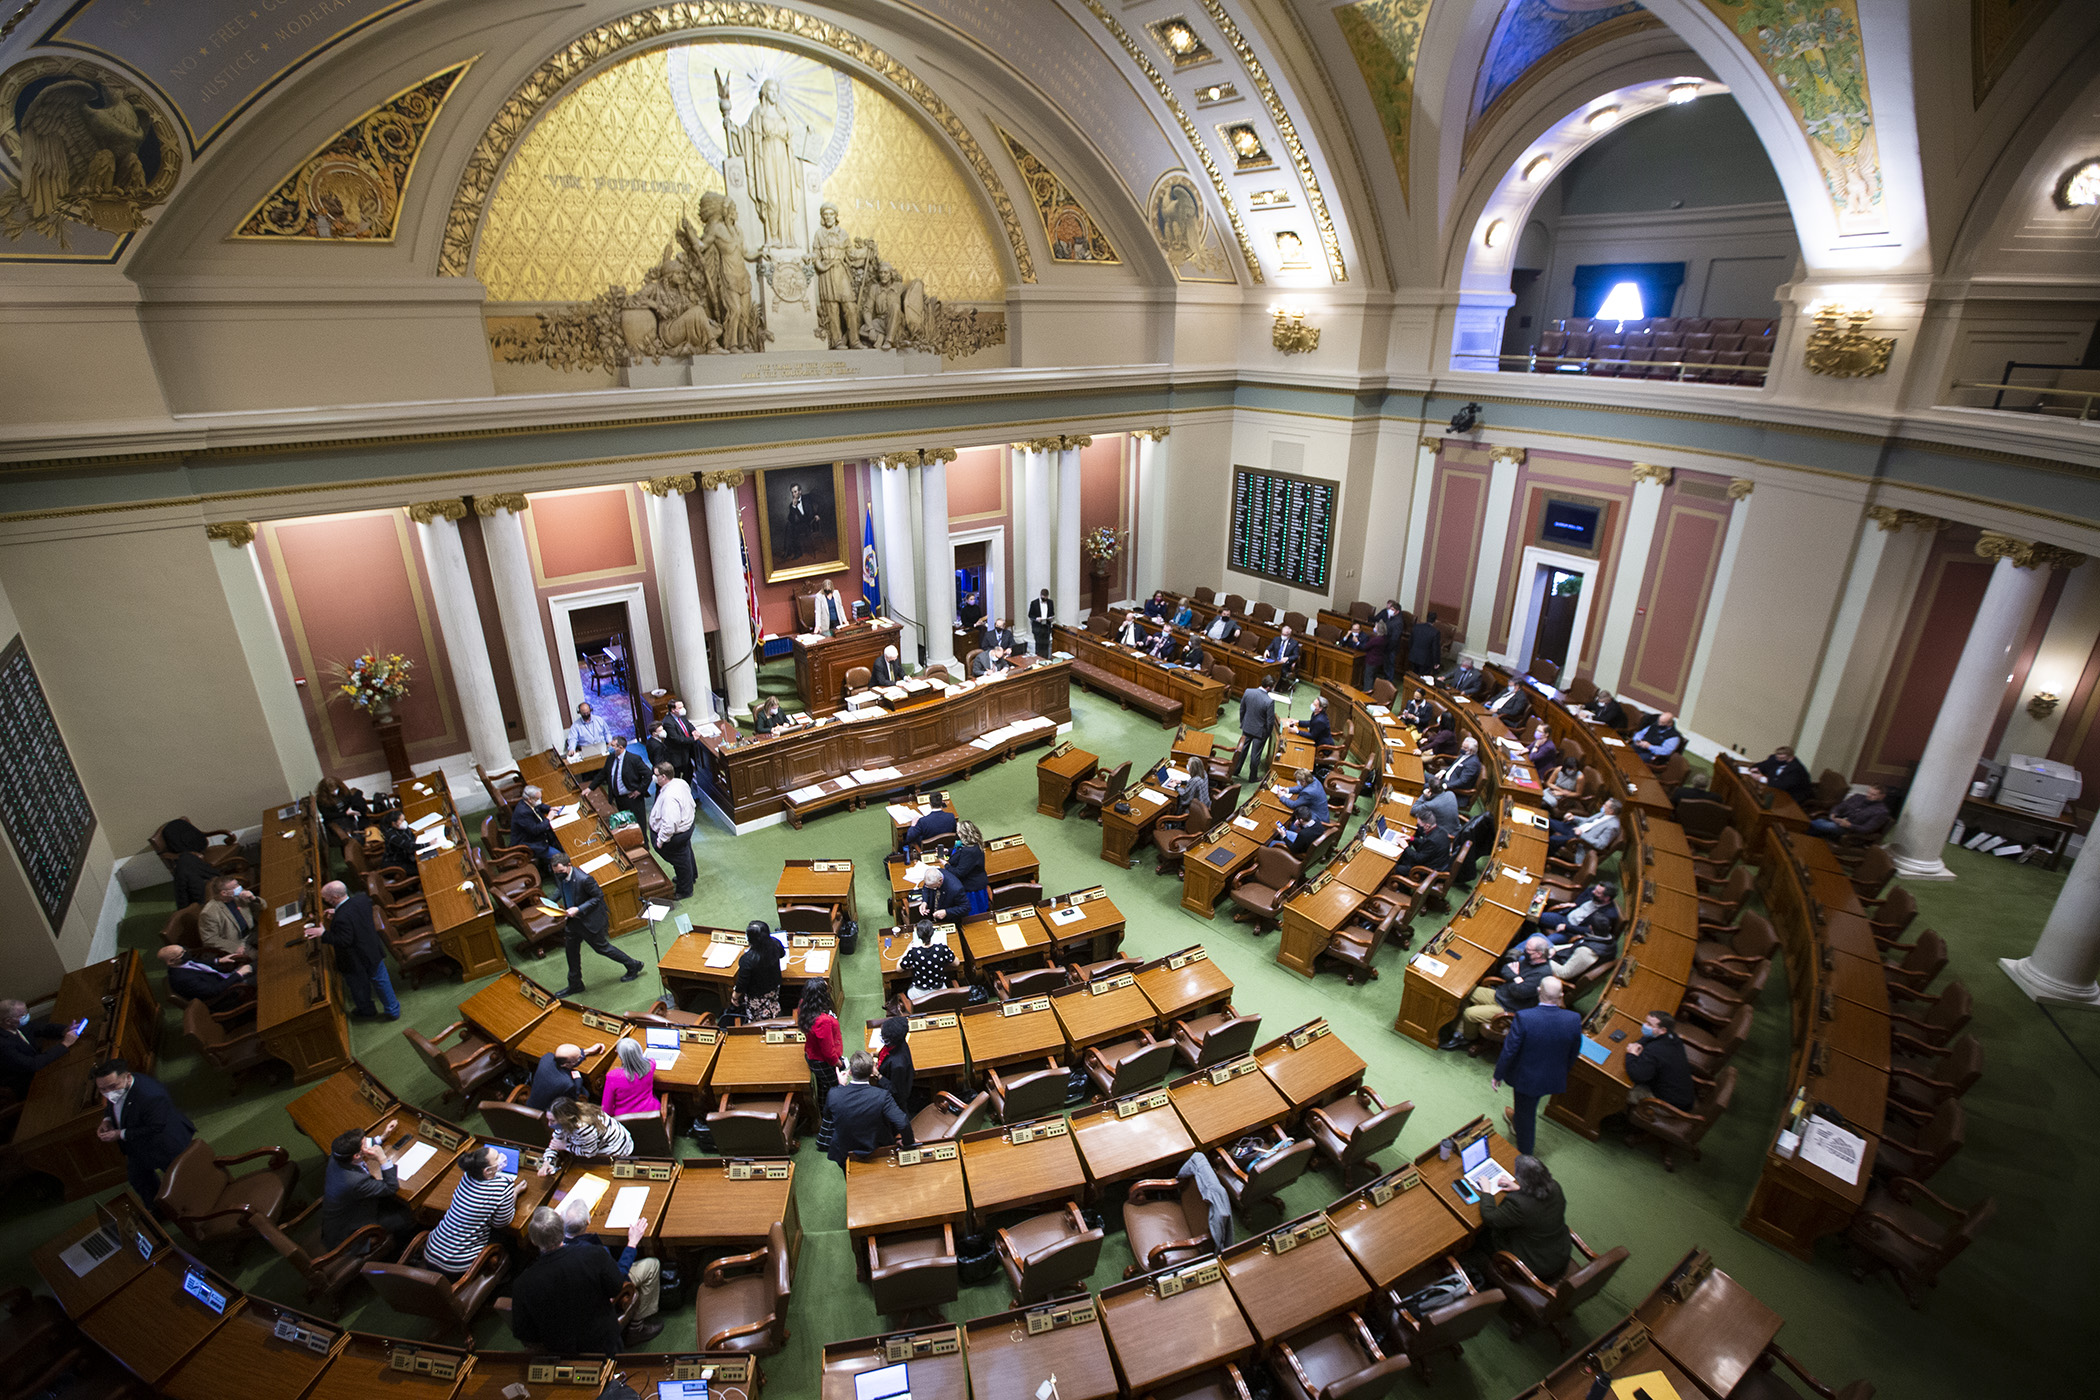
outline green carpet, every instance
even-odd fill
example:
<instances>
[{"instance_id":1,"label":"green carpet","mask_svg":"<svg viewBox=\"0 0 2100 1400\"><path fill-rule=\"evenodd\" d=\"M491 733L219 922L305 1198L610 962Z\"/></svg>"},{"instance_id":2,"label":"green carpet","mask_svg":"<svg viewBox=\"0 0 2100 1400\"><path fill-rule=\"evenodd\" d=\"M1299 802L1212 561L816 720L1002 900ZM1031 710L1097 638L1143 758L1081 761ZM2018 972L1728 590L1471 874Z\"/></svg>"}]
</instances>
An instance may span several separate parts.
<instances>
[{"instance_id":1,"label":"green carpet","mask_svg":"<svg viewBox=\"0 0 2100 1400\"><path fill-rule=\"evenodd\" d=\"M1606 1294L1580 1316L1585 1337L1616 1321L1690 1246L1700 1246L1787 1319L1779 1341L1831 1385L1866 1375L1889 1397L2004 1394L2012 1367L2037 1394L2068 1367L2093 1292L2094 1221L2085 1156L2100 1139L2100 1017L2028 1003L1998 971L1993 959L2029 950L2062 876L1951 850L1959 882L1916 885L1922 916L1954 945L1951 971L1976 993L1975 1031L1987 1047L1986 1077L1967 1097L1968 1147L1931 1185L1956 1203L1995 1193L2001 1213L1919 1313L1883 1278L1853 1283L1839 1243L1804 1264L1735 1228L1781 1105L1788 1054L1787 999L1778 977L1765 994L1753 1038L1736 1060L1742 1078L1732 1114L1708 1136L1705 1159L1665 1175L1656 1156L1608 1136L1594 1145L1547 1123L1539 1149L1567 1189L1572 1224L1594 1248L1627 1245L1633 1256ZM1382 979L1350 989L1336 975L1309 982L1274 964L1275 940L1180 910L1178 882L1153 875L1149 855L1128 873L1099 860L1099 828L1072 815L1062 822L1036 815L1034 761L1028 755L953 785L959 811L993 837L1019 830L1040 857L1050 893L1104 883L1130 920L1126 948L1147 958L1200 940L1237 985L1237 1007L1264 1015L1266 1035L1323 1015L1370 1066L1368 1082L1388 1100L1417 1104L1400 1148L1412 1156L1473 1115L1500 1110L1484 1064L1429 1051L1391 1031L1401 987L1401 954L1388 950ZM877 808L738 838L709 830L695 844L701 880L683 910L704 923L736 925L769 912L781 860L793 857L856 859L862 928L884 923L886 817ZM797 1189L804 1232L787 1352L766 1362L771 1395L811 1395L821 1344L883 1330L849 1257L842 1175L805 1140ZM239 1096L195 1055L170 1018L160 1073L209 1140L225 1154L282 1142L303 1168L302 1195L318 1187L320 1158L281 1111L294 1089L271 1086ZM1493 1326L1427 1392L1445 1396L1510 1397L1537 1381L1561 1359L1549 1337L1514 1340ZM31 1176L0 1201L0 1283L35 1283L26 1252L89 1208L61 1202L55 1181ZM1075 690L1076 742L1110 762L1163 756L1172 732ZM357 1056L396 1092L436 1110L440 1093L394 1025L352 1023ZM304 1295L293 1272L259 1244L219 1263L245 1288L294 1304ZM586 1004L620 1012L645 1008L656 994L652 979L622 987L616 966L586 952ZM449 1024L468 987L436 981L402 996L407 1021L430 1032ZM867 941L845 967L848 1024L878 1014L876 964ZM165 887L135 897L121 933L124 946L150 948L170 909ZM418 1338L425 1327L354 1289L346 1322L361 1329ZM1319 1208L1341 1192L1333 1175L1314 1170L1285 1194L1291 1214ZM946 1315L956 1322L1007 1308L1004 1283L968 1289ZM1095 1288L1117 1281L1130 1259L1114 1208ZM694 1345L690 1302L654 1345L667 1351ZM476 1329L484 1348L515 1346L493 1312ZM524 960L512 959L558 987L561 962ZM648 958L647 932L619 940L626 952Z\"/></svg>"}]
</instances>

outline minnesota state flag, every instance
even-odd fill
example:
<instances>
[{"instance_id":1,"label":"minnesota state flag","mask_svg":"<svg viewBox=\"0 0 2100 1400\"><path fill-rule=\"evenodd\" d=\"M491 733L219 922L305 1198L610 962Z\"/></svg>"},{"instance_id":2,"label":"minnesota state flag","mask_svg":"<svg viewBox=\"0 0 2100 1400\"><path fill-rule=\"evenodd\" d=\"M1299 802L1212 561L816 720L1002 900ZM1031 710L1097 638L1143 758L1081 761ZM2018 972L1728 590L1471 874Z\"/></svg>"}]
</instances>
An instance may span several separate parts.
<instances>
[{"instance_id":1,"label":"minnesota state flag","mask_svg":"<svg viewBox=\"0 0 2100 1400\"><path fill-rule=\"evenodd\" d=\"M877 554L871 507L864 507L864 525L861 561L861 575L862 593L870 615L880 615L882 604L881 572Z\"/></svg>"}]
</instances>

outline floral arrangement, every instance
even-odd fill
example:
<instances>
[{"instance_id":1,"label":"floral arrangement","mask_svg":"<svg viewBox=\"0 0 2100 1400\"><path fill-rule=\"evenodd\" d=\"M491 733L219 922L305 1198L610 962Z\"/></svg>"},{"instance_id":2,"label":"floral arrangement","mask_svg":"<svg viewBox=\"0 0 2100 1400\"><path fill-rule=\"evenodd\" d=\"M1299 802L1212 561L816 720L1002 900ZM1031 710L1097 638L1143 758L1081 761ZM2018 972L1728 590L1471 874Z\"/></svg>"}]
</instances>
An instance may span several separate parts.
<instances>
[{"instance_id":1,"label":"floral arrangement","mask_svg":"<svg viewBox=\"0 0 2100 1400\"><path fill-rule=\"evenodd\" d=\"M408 674L414 664L398 653L380 654L373 650L369 650L347 663L339 663L333 668L338 681L338 691L360 710L371 711L386 709L409 694Z\"/></svg>"},{"instance_id":2,"label":"floral arrangement","mask_svg":"<svg viewBox=\"0 0 2100 1400\"><path fill-rule=\"evenodd\" d=\"M1082 538L1082 544L1088 556L1099 562L1105 563L1118 557L1130 532L1103 525L1086 533Z\"/></svg>"}]
</instances>

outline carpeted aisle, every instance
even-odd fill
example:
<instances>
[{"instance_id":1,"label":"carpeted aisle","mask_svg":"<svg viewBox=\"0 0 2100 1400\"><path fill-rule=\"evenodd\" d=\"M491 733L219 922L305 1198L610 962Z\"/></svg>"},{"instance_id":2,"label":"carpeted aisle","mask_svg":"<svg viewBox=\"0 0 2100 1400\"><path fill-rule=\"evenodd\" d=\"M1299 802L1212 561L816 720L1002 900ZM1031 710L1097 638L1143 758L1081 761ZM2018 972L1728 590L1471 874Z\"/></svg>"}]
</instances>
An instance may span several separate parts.
<instances>
[{"instance_id":1,"label":"carpeted aisle","mask_svg":"<svg viewBox=\"0 0 2100 1400\"><path fill-rule=\"evenodd\" d=\"M1541 1128L1541 1152L1568 1189L1572 1224L1594 1248L1628 1245L1633 1257L1606 1296L1581 1315L1586 1337L1622 1315L1690 1246L1699 1245L1788 1319L1779 1341L1830 1385L1868 1375L1887 1397L1956 1397L2050 1389L2088 1325L2096 1234L2091 1153L2100 1137L2100 1021L2088 1013L2036 1008L1997 971L1994 958L2024 954L2045 918L2062 876L1950 850L1958 882L1915 886L1922 916L1954 945L1951 970L1976 994L1975 1032L1987 1046L1986 1077L1968 1097L1968 1148L1930 1184L1956 1203L1995 1194L2001 1214L1918 1313L1884 1279L1854 1284L1835 1242L1811 1265L1786 1256L1735 1228L1778 1112L1789 1050L1785 986L1775 977L1738 1066L1742 1080L1732 1114L1707 1138L1705 1158L1666 1175L1655 1155L1609 1137L1593 1145L1549 1124ZM1178 881L1153 875L1149 849L1128 873L1098 859L1099 828L1072 815L1062 822L1037 815L1032 755L953 785L958 810L992 837L1020 831L1041 859L1048 892L1105 884L1130 921L1126 948L1147 958L1201 941L1236 984L1238 1009L1264 1016L1264 1039L1322 1014L1371 1067L1367 1080L1387 1099L1417 1105L1400 1145L1410 1156L1475 1114L1500 1111L1484 1064L1430 1051L1392 1032L1403 953L1387 949L1381 979L1350 989L1337 974L1309 982L1274 964L1275 940L1180 910ZM736 925L767 912L782 859L854 858L864 933L884 922L886 817L874 809L738 838L710 829L695 844L701 880L683 910L701 922ZM764 1363L773 1396L811 1396L821 1344L881 1331L865 1287L856 1281L844 1226L844 1178L805 1138L796 1186L804 1233L787 1352ZM281 1109L297 1091L273 1080L239 1096L193 1053L170 1016L160 1075L222 1154L282 1142L303 1166L302 1195L318 1188L321 1162ZM1457 1397L1510 1397L1540 1379L1560 1358L1549 1336L1516 1340L1494 1326L1425 1393ZM55 1182L30 1176L0 1199L0 1283L35 1283L27 1250L88 1209L61 1201ZM1076 742L1111 762L1162 757L1172 732L1075 690ZM352 1023L358 1057L399 1094L438 1111L440 1092L394 1025ZM258 1243L236 1258L213 1260L245 1288L294 1304L304 1295L295 1274ZM657 995L652 979L622 987L616 966L586 952L584 1003L615 1011L644 1009ZM456 1021L456 1005L471 988L437 978L421 989L401 988L406 1022L432 1033ZM875 961L867 938L846 965L848 1026L880 1014ZM134 899L122 933L124 945L150 948L170 910L166 887ZM425 1327L354 1291L346 1322L364 1329L418 1338ZM1341 1192L1335 1177L1315 1170L1285 1195L1292 1214L1321 1207ZM1095 1288L1117 1281L1130 1260L1114 1201ZM1003 1282L968 1289L947 1315L956 1322L1007 1308ZM675 1350L695 1344L690 1293L653 1349ZM484 1348L516 1346L493 1311L476 1330ZM559 957L538 963L512 958L552 987L563 979ZM625 952L648 958L648 933L620 940Z\"/></svg>"}]
</instances>

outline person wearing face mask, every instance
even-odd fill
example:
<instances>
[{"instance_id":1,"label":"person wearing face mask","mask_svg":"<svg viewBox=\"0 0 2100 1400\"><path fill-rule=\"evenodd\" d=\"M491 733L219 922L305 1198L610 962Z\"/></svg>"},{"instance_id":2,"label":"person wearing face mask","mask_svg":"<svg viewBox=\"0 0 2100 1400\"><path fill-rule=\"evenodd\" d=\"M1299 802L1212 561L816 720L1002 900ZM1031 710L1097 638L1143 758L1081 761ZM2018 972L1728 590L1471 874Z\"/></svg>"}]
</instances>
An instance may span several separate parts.
<instances>
[{"instance_id":1,"label":"person wearing face mask","mask_svg":"<svg viewBox=\"0 0 2100 1400\"><path fill-rule=\"evenodd\" d=\"M1674 1018L1665 1012L1650 1012L1643 1020L1640 1042L1626 1047L1626 1072L1631 1084L1628 1093L1629 1106L1652 1097L1681 1110L1690 1111L1696 1102L1697 1091L1683 1041L1676 1035Z\"/></svg>"},{"instance_id":2,"label":"person wearing face mask","mask_svg":"<svg viewBox=\"0 0 2100 1400\"><path fill-rule=\"evenodd\" d=\"M213 882L210 900L205 903L199 918L200 937L205 946L222 955L238 954L248 959L253 959L257 940L256 930L261 901L244 888L239 877L223 876Z\"/></svg>"},{"instance_id":3,"label":"person wearing face mask","mask_svg":"<svg viewBox=\"0 0 2100 1400\"><path fill-rule=\"evenodd\" d=\"M97 1128L98 1140L119 1146L126 1159L129 1184L142 1200L151 1203L159 1191L159 1175L187 1148L195 1133L194 1124L180 1111L164 1086L150 1076L135 1074L125 1059L113 1058L96 1063L92 1071L94 1086L106 1102L106 1118Z\"/></svg>"},{"instance_id":4,"label":"person wearing face mask","mask_svg":"<svg viewBox=\"0 0 2100 1400\"><path fill-rule=\"evenodd\" d=\"M11 1090L18 1099L26 1097L33 1077L39 1069L63 1057L79 1037L68 1029L37 1021L31 1016L25 1003L17 999L0 1000L0 1086Z\"/></svg>"}]
</instances>

